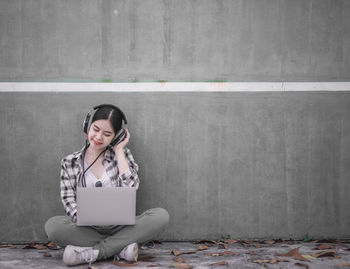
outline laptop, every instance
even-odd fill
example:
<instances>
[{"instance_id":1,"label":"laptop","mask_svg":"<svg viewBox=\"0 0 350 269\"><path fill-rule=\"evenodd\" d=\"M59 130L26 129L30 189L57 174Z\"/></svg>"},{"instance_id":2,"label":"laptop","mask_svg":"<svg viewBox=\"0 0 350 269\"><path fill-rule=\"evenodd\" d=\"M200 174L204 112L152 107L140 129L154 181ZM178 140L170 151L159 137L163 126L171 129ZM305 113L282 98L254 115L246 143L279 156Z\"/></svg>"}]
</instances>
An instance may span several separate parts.
<instances>
[{"instance_id":1,"label":"laptop","mask_svg":"<svg viewBox=\"0 0 350 269\"><path fill-rule=\"evenodd\" d=\"M99 226L112 225L134 225L136 218L135 212L136 210L136 192L137 188L133 187L103 187L91 188L77 187L77 226L88 226L95 225Z\"/></svg>"}]
</instances>

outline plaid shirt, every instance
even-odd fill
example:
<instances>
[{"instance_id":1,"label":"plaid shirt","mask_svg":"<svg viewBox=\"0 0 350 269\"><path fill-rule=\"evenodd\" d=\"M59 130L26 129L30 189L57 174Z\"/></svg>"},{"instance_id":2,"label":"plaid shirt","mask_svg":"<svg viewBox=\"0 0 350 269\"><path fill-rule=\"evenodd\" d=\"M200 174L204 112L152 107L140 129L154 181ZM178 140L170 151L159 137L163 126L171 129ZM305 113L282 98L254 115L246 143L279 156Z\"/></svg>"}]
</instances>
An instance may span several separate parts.
<instances>
[{"instance_id":1,"label":"plaid shirt","mask_svg":"<svg viewBox=\"0 0 350 269\"><path fill-rule=\"evenodd\" d=\"M83 172L82 165L82 155L85 145L81 150L73 153L65 157L61 160L61 178L60 182L61 192L61 198L67 215L71 217L76 222L77 209L76 198L76 190L77 186L81 187L85 187L83 183L82 176ZM138 166L135 162L133 156L128 148L124 148L124 153L129 165L129 169L119 176L119 174L116 157L114 151L106 150L102 163L114 187L134 187L138 188L139 184L138 171Z\"/></svg>"}]
</instances>

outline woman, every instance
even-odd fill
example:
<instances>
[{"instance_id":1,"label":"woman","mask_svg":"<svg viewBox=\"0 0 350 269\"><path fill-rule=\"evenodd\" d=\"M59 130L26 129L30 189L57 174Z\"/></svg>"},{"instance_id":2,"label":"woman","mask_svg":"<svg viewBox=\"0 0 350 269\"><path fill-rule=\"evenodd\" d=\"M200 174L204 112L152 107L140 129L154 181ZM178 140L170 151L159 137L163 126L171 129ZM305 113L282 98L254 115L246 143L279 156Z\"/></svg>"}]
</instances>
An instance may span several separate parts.
<instances>
[{"instance_id":1,"label":"woman","mask_svg":"<svg viewBox=\"0 0 350 269\"><path fill-rule=\"evenodd\" d=\"M86 144L82 149L63 158L61 162L61 197L67 216L56 216L49 219L45 225L45 230L49 240L62 247L65 246L63 257L64 264L75 265L83 263L91 263L99 260L103 260L115 256L130 261L137 261L138 253L138 244L147 242L160 232L169 221L169 214L164 208L153 208L146 211L136 217L136 224L127 226L116 225L104 226L76 226L77 211L76 198L76 188L101 186L106 187L139 187L138 167L130 151L126 146L130 138L130 133L124 128L125 136L123 140L112 146L110 144L116 135L120 134L122 127L122 121L126 122L125 116L120 109L112 105L101 105L94 108L94 115L87 114L84 124L84 129Z\"/></svg>"}]
</instances>

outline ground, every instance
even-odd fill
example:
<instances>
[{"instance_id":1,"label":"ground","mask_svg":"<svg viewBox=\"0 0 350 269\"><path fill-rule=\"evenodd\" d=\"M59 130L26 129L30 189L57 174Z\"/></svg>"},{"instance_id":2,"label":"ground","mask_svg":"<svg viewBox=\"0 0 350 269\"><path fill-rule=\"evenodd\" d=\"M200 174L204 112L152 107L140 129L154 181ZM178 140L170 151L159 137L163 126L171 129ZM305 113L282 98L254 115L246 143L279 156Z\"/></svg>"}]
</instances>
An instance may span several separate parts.
<instances>
[{"instance_id":1,"label":"ground","mask_svg":"<svg viewBox=\"0 0 350 269\"><path fill-rule=\"evenodd\" d=\"M300 268L350 268L350 241L329 240L305 242L303 241L288 241L276 240L266 241L236 240L228 239L224 242L209 241L191 242L156 242L140 248L139 259L138 263L133 265L131 263L129 268L178 268L182 269L191 268ZM49 249L42 245L33 243L30 245L0 245L0 268L12 269L51 268L67 268L62 261L62 257L64 249ZM114 264L114 259L107 260L93 263L93 268L104 269L116 268L125 266ZM71 268L88 268L88 264L70 267Z\"/></svg>"}]
</instances>

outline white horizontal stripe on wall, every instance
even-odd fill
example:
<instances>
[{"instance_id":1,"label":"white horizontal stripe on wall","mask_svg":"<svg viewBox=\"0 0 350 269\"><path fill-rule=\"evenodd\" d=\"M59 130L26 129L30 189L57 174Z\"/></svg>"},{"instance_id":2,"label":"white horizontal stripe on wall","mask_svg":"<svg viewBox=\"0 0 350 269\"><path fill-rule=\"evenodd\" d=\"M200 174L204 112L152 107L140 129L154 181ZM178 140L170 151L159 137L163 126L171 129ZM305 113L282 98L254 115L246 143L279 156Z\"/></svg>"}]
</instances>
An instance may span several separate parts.
<instances>
[{"instance_id":1,"label":"white horizontal stripe on wall","mask_svg":"<svg viewBox=\"0 0 350 269\"><path fill-rule=\"evenodd\" d=\"M91 83L77 82L73 83L57 82L0 82L0 92L258 92L271 91L275 92L294 91L350 91L350 82L146 82L142 83L138 82L132 83Z\"/></svg>"}]
</instances>

